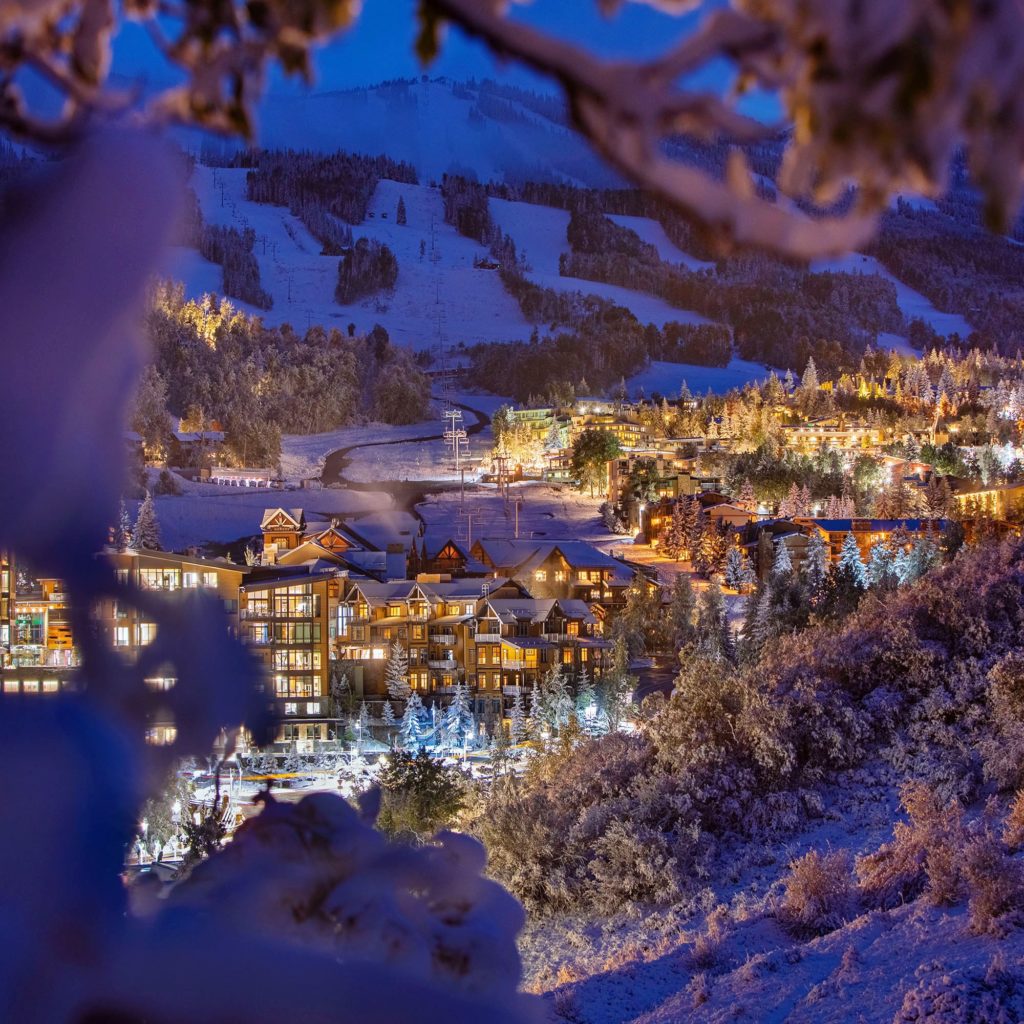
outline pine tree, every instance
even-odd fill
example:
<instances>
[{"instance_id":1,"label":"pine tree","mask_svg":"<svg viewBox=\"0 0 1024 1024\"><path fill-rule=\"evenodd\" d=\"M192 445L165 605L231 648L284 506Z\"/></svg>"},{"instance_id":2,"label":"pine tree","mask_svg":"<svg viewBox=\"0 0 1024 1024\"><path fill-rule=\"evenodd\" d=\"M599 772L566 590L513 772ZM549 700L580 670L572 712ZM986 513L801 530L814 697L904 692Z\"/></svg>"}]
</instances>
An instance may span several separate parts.
<instances>
[{"instance_id":1,"label":"pine tree","mask_svg":"<svg viewBox=\"0 0 1024 1024\"><path fill-rule=\"evenodd\" d=\"M542 720L542 695L538 684L535 680L531 689L527 727L529 735L535 738L538 733Z\"/></svg>"},{"instance_id":2,"label":"pine tree","mask_svg":"<svg viewBox=\"0 0 1024 1024\"><path fill-rule=\"evenodd\" d=\"M819 380L816 366L814 362L813 357L809 357L804 373L801 380L801 387L809 393L817 392L819 386Z\"/></svg>"},{"instance_id":3,"label":"pine tree","mask_svg":"<svg viewBox=\"0 0 1024 1024\"><path fill-rule=\"evenodd\" d=\"M399 225L407 225L407 212L403 197L399 195L396 214L396 223Z\"/></svg>"},{"instance_id":4,"label":"pine tree","mask_svg":"<svg viewBox=\"0 0 1024 1024\"><path fill-rule=\"evenodd\" d=\"M668 631L672 650L678 652L695 640L694 620L696 609L696 598L688 575L680 572L673 581L668 609Z\"/></svg>"},{"instance_id":5,"label":"pine tree","mask_svg":"<svg viewBox=\"0 0 1024 1024\"><path fill-rule=\"evenodd\" d=\"M721 589L716 579L712 579L706 589L701 593L698 605L696 628L696 641L698 650L703 656L713 660L721 660L726 658L731 645L730 641L724 599Z\"/></svg>"},{"instance_id":6,"label":"pine tree","mask_svg":"<svg viewBox=\"0 0 1024 1024\"><path fill-rule=\"evenodd\" d=\"M728 550L725 562L724 575L724 581L727 586L738 592L747 584L748 578L745 553L737 546L732 544Z\"/></svg>"},{"instance_id":7,"label":"pine tree","mask_svg":"<svg viewBox=\"0 0 1024 1024\"><path fill-rule=\"evenodd\" d=\"M772 604L772 596L770 584L765 584L758 593L748 599L747 618L744 627L743 655L746 660L756 662L767 644L775 634L775 620Z\"/></svg>"},{"instance_id":8,"label":"pine tree","mask_svg":"<svg viewBox=\"0 0 1024 1024\"><path fill-rule=\"evenodd\" d=\"M474 722L465 686L460 682L456 682L452 699L445 711L442 723L442 732L445 745L451 749L467 746L474 727Z\"/></svg>"},{"instance_id":9,"label":"pine tree","mask_svg":"<svg viewBox=\"0 0 1024 1024\"><path fill-rule=\"evenodd\" d=\"M545 678L542 693L542 717L552 730L560 731L567 725L574 706L564 675L561 664L556 662L549 670Z\"/></svg>"},{"instance_id":10,"label":"pine tree","mask_svg":"<svg viewBox=\"0 0 1024 1024\"><path fill-rule=\"evenodd\" d=\"M399 737L401 745L406 751L415 751L420 748L423 734L423 721L424 709L421 699L417 693L413 692L408 698L399 728Z\"/></svg>"},{"instance_id":11,"label":"pine tree","mask_svg":"<svg viewBox=\"0 0 1024 1024\"><path fill-rule=\"evenodd\" d=\"M740 507L749 512L755 512L757 508L757 504L755 492L752 482L747 477L744 481L740 489L737 502Z\"/></svg>"},{"instance_id":12,"label":"pine tree","mask_svg":"<svg viewBox=\"0 0 1024 1024\"><path fill-rule=\"evenodd\" d=\"M122 497L119 504L118 525L115 534L115 545L118 551L124 551L131 545L133 532L130 516L125 502Z\"/></svg>"},{"instance_id":13,"label":"pine tree","mask_svg":"<svg viewBox=\"0 0 1024 1024\"><path fill-rule=\"evenodd\" d=\"M383 712L382 716L384 725L389 728L393 728L396 724L396 720L393 707L390 701L385 701L383 708Z\"/></svg>"},{"instance_id":14,"label":"pine tree","mask_svg":"<svg viewBox=\"0 0 1024 1024\"><path fill-rule=\"evenodd\" d=\"M576 688L575 709L581 724L586 722L588 714L592 715L596 702L596 692L590 680L585 664L581 669Z\"/></svg>"},{"instance_id":15,"label":"pine tree","mask_svg":"<svg viewBox=\"0 0 1024 1024\"><path fill-rule=\"evenodd\" d=\"M162 550L159 527L152 495L147 489L145 497L139 508L132 537L132 548L136 550L151 550L158 551Z\"/></svg>"},{"instance_id":16,"label":"pine tree","mask_svg":"<svg viewBox=\"0 0 1024 1024\"><path fill-rule=\"evenodd\" d=\"M793 571L793 567L791 558L788 547L784 538L780 538L775 546L775 553L772 571L772 577L787 577L791 575Z\"/></svg>"},{"instance_id":17,"label":"pine tree","mask_svg":"<svg viewBox=\"0 0 1024 1024\"><path fill-rule=\"evenodd\" d=\"M815 528L809 539L802 567L802 573L812 605L819 600L827 585L830 561L828 548L824 536Z\"/></svg>"},{"instance_id":18,"label":"pine tree","mask_svg":"<svg viewBox=\"0 0 1024 1024\"><path fill-rule=\"evenodd\" d=\"M799 506L800 498L799 489L795 481L794 481L786 495L779 504L778 514L778 518L789 519L799 514Z\"/></svg>"},{"instance_id":19,"label":"pine tree","mask_svg":"<svg viewBox=\"0 0 1024 1024\"><path fill-rule=\"evenodd\" d=\"M361 701L357 724L357 750L361 752L365 741L369 736L369 712L365 701Z\"/></svg>"},{"instance_id":20,"label":"pine tree","mask_svg":"<svg viewBox=\"0 0 1024 1024\"><path fill-rule=\"evenodd\" d=\"M867 584L866 569L854 534L852 530L847 533L841 549L837 570L846 576L852 585L862 590L866 588Z\"/></svg>"},{"instance_id":21,"label":"pine tree","mask_svg":"<svg viewBox=\"0 0 1024 1024\"><path fill-rule=\"evenodd\" d=\"M866 578L869 586L876 588L885 588L897 583L896 561L893 550L884 541L878 541L870 548L868 562L866 568Z\"/></svg>"},{"instance_id":22,"label":"pine tree","mask_svg":"<svg viewBox=\"0 0 1024 1024\"><path fill-rule=\"evenodd\" d=\"M392 645L385 672L385 682L391 700L405 700L410 694L408 655L402 643L396 640Z\"/></svg>"},{"instance_id":23,"label":"pine tree","mask_svg":"<svg viewBox=\"0 0 1024 1024\"><path fill-rule=\"evenodd\" d=\"M528 729L525 708L521 688L517 688L510 714L510 737L513 745L518 745L526 738Z\"/></svg>"}]
</instances>

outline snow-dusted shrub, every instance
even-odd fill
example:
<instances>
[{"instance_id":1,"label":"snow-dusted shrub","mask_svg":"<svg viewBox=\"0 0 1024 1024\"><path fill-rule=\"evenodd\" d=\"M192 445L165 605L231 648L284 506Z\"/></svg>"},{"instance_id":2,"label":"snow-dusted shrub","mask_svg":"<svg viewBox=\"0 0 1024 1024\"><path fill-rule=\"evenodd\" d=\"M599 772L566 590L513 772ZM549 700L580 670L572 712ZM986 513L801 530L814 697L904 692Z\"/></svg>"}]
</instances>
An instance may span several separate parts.
<instances>
[{"instance_id":1,"label":"snow-dusted shrub","mask_svg":"<svg viewBox=\"0 0 1024 1024\"><path fill-rule=\"evenodd\" d=\"M985 774L1002 788L1019 788L1024 786L1024 652L1012 651L997 662L989 672L988 702L992 731L981 743Z\"/></svg>"},{"instance_id":2,"label":"snow-dusted shrub","mask_svg":"<svg viewBox=\"0 0 1024 1024\"><path fill-rule=\"evenodd\" d=\"M626 903L672 903L680 894L679 875L669 839L666 834L647 825L626 820L614 819L595 843L590 867L594 877L592 886L594 903L598 908L612 910Z\"/></svg>"},{"instance_id":3,"label":"snow-dusted shrub","mask_svg":"<svg viewBox=\"0 0 1024 1024\"><path fill-rule=\"evenodd\" d=\"M316 793L292 805L266 797L262 813L243 824L230 844L196 867L188 880L172 891L168 910L182 906L217 915L220 921L252 935L283 938L322 949L343 962L368 960L388 964L405 976L503 999L514 999L521 971L513 936L525 921L521 907L499 885L481 876L486 855L477 841L465 835L440 833L436 845L416 848L390 842L341 797ZM494 929L507 938L498 942L484 939Z\"/></svg>"},{"instance_id":4,"label":"snow-dusted shrub","mask_svg":"<svg viewBox=\"0 0 1024 1024\"><path fill-rule=\"evenodd\" d=\"M856 859L856 870L862 895L871 905L882 908L891 908L927 892L931 902L939 904L956 902L960 890L958 866L966 841L960 805L955 802L945 802L931 789L920 783L909 783L903 789L900 797L909 820L895 824L893 840L875 852Z\"/></svg>"},{"instance_id":5,"label":"snow-dusted shrub","mask_svg":"<svg viewBox=\"0 0 1024 1024\"><path fill-rule=\"evenodd\" d=\"M812 850L790 865L789 873L784 880L784 893L779 903L777 917L781 924L794 935L807 936L824 934L839 927L849 918L854 902L854 886L849 854L844 850L830 851L823 854L816 850Z\"/></svg>"},{"instance_id":6,"label":"snow-dusted shrub","mask_svg":"<svg viewBox=\"0 0 1024 1024\"><path fill-rule=\"evenodd\" d=\"M920 1024L921 1020L933 1024L1007 1024L1024 1019L1024 977L1018 972L1008 971L994 960L986 972L966 969L952 969L936 960L922 965L915 971L916 985L907 991L900 1007L893 1019L893 1024Z\"/></svg>"},{"instance_id":7,"label":"snow-dusted shrub","mask_svg":"<svg viewBox=\"0 0 1024 1024\"><path fill-rule=\"evenodd\" d=\"M1011 851L1018 851L1024 848L1024 789L1017 792L1009 807L1005 820L1002 835L1003 841Z\"/></svg>"},{"instance_id":8,"label":"snow-dusted shrub","mask_svg":"<svg viewBox=\"0 0 1024 1024\"><path fill-rule=\"evenodd\" d=\"M1011 857L1003 844L987 827L982 833L968 843L962 855L962 869L968 892L968 909L972 930L981 933L998 933L1008 923L1007 916L1018 911L1014 924L1019 923L1019 912L1024 906L1024 873L1019 862Z\"/></svg>"},{"instance_id":9,"label":"snow-dusted shrub","mask_svg":"<svg viewBox=\"0 0 1024 1024\"><path fill-rule=\"evenodd\" d=\"M702 969L709 969L718 965L726 942L734 930L732 918L728 907L724 904L720 904L707 916L704 929L695 936L688 957L691 967Z\"/></svg>"}]
</instances>

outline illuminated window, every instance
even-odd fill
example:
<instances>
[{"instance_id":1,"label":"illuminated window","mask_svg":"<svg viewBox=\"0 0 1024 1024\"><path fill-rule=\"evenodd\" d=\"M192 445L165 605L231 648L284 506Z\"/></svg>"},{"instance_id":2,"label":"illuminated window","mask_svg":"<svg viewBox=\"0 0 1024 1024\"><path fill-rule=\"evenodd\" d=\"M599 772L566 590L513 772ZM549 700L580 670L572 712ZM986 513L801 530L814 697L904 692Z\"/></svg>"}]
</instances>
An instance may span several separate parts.
<instances>
[{"instance_id":1,"label":"illuminated window","mask_svg":"<svg viewBox=\"0 0 1024 1024\"><path fill-rule=\"evenodd\" d=\"M42 683L42 691L45 693L54 693L59 691L59 682L55 679L44 679Z\"/></svg>"},{"instance_id":2,"label":"illuminated window","mask_svg":"<svg viewBox=\"0 0 1024 1024\"><path fill-rule=\"evenodd\" d=\"M204 572L202 575L203 585L205 588L214 589L218 586L217 572Z\"/></svg>"},{"instance_id":3,"label":"illuminated window","mask_svg":"<svg viewBox=\"0 0 1024 1024\"><path fill-rule=\"evenodd\" d=\"M31 680L25 679L22 684L22 692L27 693L38 693L40 689L40 685L38 680Z\"/></svg>"},{"instance_id":4,"label":"illuminated window","mask_svg":"<svg viewBox=\"0 0 1024 1024\"><path fill-rule=\"evenodd\" d=\"M287 715L297 715L298 705L295 703L291 703L289 702L284 704L284 713Z\"/></svg>"},{"instance_id":5,"label":"illuminated window","mask_svg":"<svg viewBox=\"0 0 1024 1024\"><path fill-rule=\"evenodd\" d=\"M545 582L547 578L546 570L538 569L535 573L535 578L537 582Z\"/></svg>"},{"instance_id":6,"label":"illuminated window","mask_svg":"<svg viewBox=\"0 0 1024 1024\"><path fill-rule=\"evenodd\" d=\"M145 735L145 740L147 744L157 746L166 746L171 744L175 741L177 732L176 727L172 726L157 726L147 729Z\"/></svg>"},{"instance_id":7,"label":"illuminated window","mask_svg":"<svg viewBox=\"0 0 1024 1024\"><path fill-rule=\"evenodd\" d=\"M145 646L153 642L156 636L157 627L155 623L139 623L137 627L138 633L138 642L139 646Z\"/></svg>"},{"instance_id":8,"label":"illuminated window","mask_svg":"<svg viewBox=\"0 0 1024 1024\"><path fill-rule=\"evenodd\" d=\"M18 693L20 690L20 684L18 680L4 680L3 685L3 693Z\"/></svg>"},{"instance_id":9,"label":"illuminated window","mask_svg":"<svg viewBox=\"0 0 1024 1024\"><path fill-rule=\"evenodd\" d=\"M384 648L372 648L371 655L372 659L377 660L384 660L386 657L386 653Z\"/></svg>"},{"instance_id":10,"label":"illuminated window","mask_svg":"<svg viewBox=\"0 0 1024 1024\"><path fill-rule=\"evenodd\" d=\"M306 706L307 715L319 715L321 712L321 704L318 702L309 702Z\"/></svg>"},{"instance_id":11,"label":"illuminated window","mask_svg":"<svg viewBox=\"0 0 1024 1024\"><path fill-rule=\"evenodd\" d=\"M116 626L114 632L114 647L126 647L130 646L130 630L128 626Z\"/></svg>"}]
</instances>

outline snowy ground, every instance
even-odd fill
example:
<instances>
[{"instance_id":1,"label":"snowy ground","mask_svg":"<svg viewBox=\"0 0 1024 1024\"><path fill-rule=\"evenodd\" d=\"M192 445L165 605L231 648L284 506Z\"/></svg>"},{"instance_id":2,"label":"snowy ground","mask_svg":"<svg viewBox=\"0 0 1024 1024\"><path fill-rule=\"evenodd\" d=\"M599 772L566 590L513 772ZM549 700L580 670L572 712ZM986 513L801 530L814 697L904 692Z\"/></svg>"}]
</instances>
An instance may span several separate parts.
<instances>
[{"instance_id":1,"label":"snowy ground","mask_svg":"<svg viewBox=\"0 0 1024 1024\"><path fill-rule=\"evenodd\" d=\"M578 539L596 543L604 549L621 547L628 554L629 540L609 533L599 515L600 497L593 499L567 487L536 483L523 483L510 487L511 497L520 497L519 518L519 537L526 539ZM446 532L457 539L466 541L469 536L466 514L459 515L461 509L472 515L472 537L514 538L516 525L514 500L506 503L495 487L478 487L468 491L463 506L458 491L430 495L417 508L430 534L437 536Z\"/></svg>"},{"instance_id":2,"label":"snowy ground","mask_svg":"<svg viewBox=\"0 0 1024 1024\"><path fill-rule=\"evenodd\" d=\"M709 389L715 393L723 393L733 388L739 388L751 381L762 381L768 376L769 371L761 364L734 358L726 367L710 367L653 360L646 369L628 379L627 386L631 397L637 397L642 393L649 397L656 391L668 397L677 397L684 380L694 395L702 394Z\"/></svg>"},{"instance_id":3,"label":"snowy ground","mask_svg":"<svg viewBox=\"0 0 1024 1024\"><path fill-rule=\"evenodd\" d=\"M609 219L616 223L633 231L645 242L654 246L662 259L672 263L680 263L690 270L714 269L714 263L699 260L675 246L669 239L660 223L649 218L618 215L610 215Z\"/></svg>"},{"instance_id":4,"label":"snowy ground","mask_svg":"<svg viewBox=\"0 0 1024 1024\"><path fill-rule=\"evenodd\" d=\"M185 482L186 493L179 496L158 496L154 498L163 546L168 550L178 551L210 542L228 542L259 534L263 510L276 507L302 507L309 521L320 519L326 525L332 516L354 516L392 507L393 499L385 493L334 489L285 491L266 489L239 489L208 485L191 485ZM139 502L127 502L134 519Z\"/></svg>"}]
</instances>

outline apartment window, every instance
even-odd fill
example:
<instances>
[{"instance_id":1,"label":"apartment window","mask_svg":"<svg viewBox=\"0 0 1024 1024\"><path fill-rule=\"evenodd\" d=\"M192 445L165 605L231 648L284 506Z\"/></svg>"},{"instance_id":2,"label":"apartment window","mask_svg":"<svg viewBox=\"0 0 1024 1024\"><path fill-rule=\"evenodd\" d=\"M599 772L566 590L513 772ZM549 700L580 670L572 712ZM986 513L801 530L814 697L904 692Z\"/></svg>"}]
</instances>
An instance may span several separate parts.
<instances>
[{"instance_id":1,"label":"apartment window","mask_svg":"<svg viewBox=\"0 0 1024 1024\"><path fill-rule=\"evenodd\" d=\"M180 569L152 568L140 568L139 573L139 584L144 589L167 590L175 590L180 587L181 579Z\"/></svg>"},{"instance_id":2,"label":"apartment window","mask_svg":"<svg viewBox=\"0 0 1024 1024\"><path fill-rule=\"evenodd\" d=\"M130 646L130 628L127 626L117 626L114 630L114 647L126 647Z\"/></svg>"},{"instance_id":3,"label":"apartment window","mask_svg":"<svg viewBox=\"0 0 1024 1024\"><path fill-rule=\"evenodd\" d=\"M566 624L566 631L569 636L577 636L579 633L579 622L571 621Z\"/></svg>"},{"instance_id":4,"label":"apartment window","mask_svg":"<svg viewBox=\"0 0 1024 1024\"><path fill-rule=\"evenodd\" d=\"M33 680L25 679L22 684L22 692L27 693L38 693L40 690L40 684L38 680Z\"/></svg>"},{"instance_id":5,"label":"apartment window","mask_svg":"<svg viewBox=\"0 0 1024 1024\"><path fill-rule=\"evenodd\" d=\"M285 703L284 708L284 713L287 715L296 715L298 712L298 705L295 703Z\"/></svg>"},{"instance_id":6,"label":"apartment window","mask_svg":"<svg viewBox=\"0 0 1024 1024\"><path fill-rule=\"evenodd\" d=\"M573 660L573 653L571 648L566 647L562 649L562 662L565 664L571 664Z\"/></svg>"},{"instance_id":7,"label":"apartment window","mask_svg":"<svg viewBox=\"0 0 1024 1024\"><path fill-rule=\"evenodd\" d=\"M146 730L145 737L145 742L150 745L157 746L166 746L171 744L175 741L177 733L176 727L172 725L170 726L155 726Z\"/></svg>"},{"instance_id":8,"label":"apartment window","mask_svg":"<svg viewBox=\"0 0 1024 1024\"><path fill-rule=\"evenodd\" d=\"M309 702L306 706L306 713L309 715L319 715L321 712L321 706L320 702Z\"/></svg>"},{"instance_id":9,"label":"apartment window","mask_svg":"<svg viewBox=\"0 0 1024 1024\"><path fill-rule=\"evenodd\" d=\"M139 623L137 627L138 633L138 646L145 646L152 643L156 636L157 627L155 623Z\"/></svg>"},{"instance_id":10,"label":"apartment window","mask_svg":"<svg viewBox=\"0 0 1024 1024\"><path fill-rule=\"evenodd\" d=\"M218 578L216 572L203 572L202 576L203 588L216 589L218 585Z\"/></svg>"},{"instance_id":11,"label":"apartment window","mask_svg":"<svg viewBox=\"0 0 1024 1024\"><path fill-rule=\"evenodd\" d=\"M116 578L119 584L127 585L129 581L129 570L126 568L118 568L116 571ZM3 589L8 589L5 585Z\"/></svg>"},{"instance_id":12,"label":"apartment window","mask_svg":"<svg viewBox=\"0 0 1024 1024\"><path fill-rule=\"evenodd\" d=\"M264 645L270 642L270 628L268 623L259 623L250 626L250 639L253 644Z\"/></svg>"},{"instance_id":13,"label":"apartment window","mask_svg":"<svg viewBox=\"0 0 1024 1024\"><path fill-rule=\"evenodd\" d=\"M554 572L554 578L556 582L566 582L566 571L559 569Z\"/></svg>"},{"instance_id":14,"label":"apartment window","mask_svg":"<svg viewBox=\"0 0 1024 1024\"><path fill-rule=\"evenodd\" d=\"M474 610L474 605L470 603L465 605L465 615L472 615Z\"/></svg>"},{"instance_id":15,"label":"apartment window","mask_svg":"<svg viewBox=\"0 0 1024 1024\"><path fill-rule=\"evenodd\" d=\"M545 582L547 578L547 574L546 570L539 569L535 571L535 580L538 582Z\"/></svg>"},{"instance_id":16,"label":"apartment window","mask_svg":"<svg viewBox=\"0 0 1024 1024\"><path fill-rule=\"evenodd\" d=\"M425 635L425 629L423 625L414 625L412 629L412 638L415 640L422 640Z\"/></svg>"},{"instance_id":17,"label":"apartment window","mask_svg":"<svg viewBox=\"0 0 1024 1024\"><path fill-rule=\"evenodd\" d=\"M44 679L42 682L42 689L44 693L54 693L59 691L59 682L55 679Z\"/></svg>"},{"instance_id":18,"label":"apartment window","mask_svg":"<svg viewBox=\"0 0 1024 1024\"><path fill-rule=\"evenodd\" d=\"M384 660L387 656L384 648L376 647L371 649L371 658L375 660Z\"/></svg>"},{"instance_id":19,"label":"apartment window","mask_svg":"<svg viewBox=\"0 0 1024 1024\"><path fill-rule=\"evenodd\" d=\"M200 573L193 571L183 572L182 581L182 585L184 589L195 589L199 587L200 583Z\"/></svg>"},{"instance_id":20,"label":"apartment window","mask_svg":"<svg viewBox=\"0 0 1024 1024\"><path fill-rule=\"evenodd\" d=\"M3 692L8 694L17 693L20 691L20 682L17 680L4 680L3 685Z\"/></svg>"},{"instance_id":21,"label":"apartment window","mask_svg":"<svg viewBox=\"0 0 1024 1024\"><path fill-rule=\"evenodd\" d=\"M580 658L581 662L586 662L588 659L588 653L589 653L587 648L584 647L580 649Z\"/></svg>"},{"instance_id":22,"label":"apartment window","mask_svg":"<svg viewBox=\"0 0 1024 1024\"><path fill-rule=\"evenodd\" d=\"M396 604L392 605L388 604L386 612L386 616L390 618L395 618L401 616L402 610L401 606Z\"/></svg>"}]
</instances>

